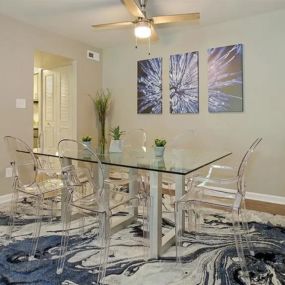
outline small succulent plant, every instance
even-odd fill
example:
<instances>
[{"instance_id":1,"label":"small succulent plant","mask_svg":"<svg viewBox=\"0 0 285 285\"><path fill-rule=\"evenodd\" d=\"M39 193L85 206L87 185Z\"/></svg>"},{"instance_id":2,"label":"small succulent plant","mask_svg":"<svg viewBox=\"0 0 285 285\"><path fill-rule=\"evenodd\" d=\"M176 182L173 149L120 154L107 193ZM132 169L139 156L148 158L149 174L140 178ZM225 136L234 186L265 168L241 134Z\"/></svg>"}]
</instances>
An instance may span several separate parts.
<instances>
[{"instance_id":1,"label":"small succulent plant","mask_svg":"<svg viewBox=\"0 0 285 285\"><path fill-rule=\"evenodd\" d=\"M166 144L167 143L166 140L162 139L155 139L155 146L160 147L164 147Z\"/></svg>"},{"instance_id":2,"label":"small succulent plant","mask_svg":"<svg viewBox=\"0 0 285 285\"><path fill-rule=\"evenodd\" d=\"M82 139L83 142L90 142L92 139L92 137L87 135L88 136L83 136Z\"/></svg>"}]
</instances>

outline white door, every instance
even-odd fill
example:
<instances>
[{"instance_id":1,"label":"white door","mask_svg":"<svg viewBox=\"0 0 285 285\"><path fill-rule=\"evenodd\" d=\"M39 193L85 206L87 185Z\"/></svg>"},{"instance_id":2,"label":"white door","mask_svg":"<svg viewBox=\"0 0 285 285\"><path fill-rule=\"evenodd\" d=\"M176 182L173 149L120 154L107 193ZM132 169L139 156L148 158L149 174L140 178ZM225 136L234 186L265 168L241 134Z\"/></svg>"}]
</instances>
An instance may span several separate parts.
<instances>
[{"instance_id":1,"label":"white door","mask_svg":"<svg viewBox=\"0 0 285 285\"><path fill-rule=\"evenodd\" d=\"M63 138L74 138L73 117L74 103L74 96L72 74L72 66L67 66L49 70L43 70L43 122L43 147L45 151L54 152L57 150L58 141Z\"/></svg>"}]
</instances>

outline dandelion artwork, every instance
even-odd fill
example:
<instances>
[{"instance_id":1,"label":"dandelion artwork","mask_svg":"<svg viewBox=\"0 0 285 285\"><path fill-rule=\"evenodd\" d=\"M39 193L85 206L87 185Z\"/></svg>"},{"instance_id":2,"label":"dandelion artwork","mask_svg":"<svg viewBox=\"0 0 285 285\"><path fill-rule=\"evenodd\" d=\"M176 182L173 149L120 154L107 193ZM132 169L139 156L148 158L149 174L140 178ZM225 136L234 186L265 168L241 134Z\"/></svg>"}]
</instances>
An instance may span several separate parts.
<instances>
[{"instance_id":1,"label":"dandelion artwork","mask_svg":"<svg viewBox=\"0 0 285 285\"><path fill-rule=\"evenodd\" d=\"M152 59L142 60L137 62L137 109L139 114L162 114L162 58L154 58Z\"/></svg>"},{"instance_id":2,"label":"dandelion artwork","mask_svg":"<svg viewBox=\"0 0 285 285\"><path fill-rule=\"evenodd\" d=\"M237 45L208 49L208 108L209 112L243 112L243 81L242 58L242 44L235 44Z\"/></svg>"},{"instance_id":3,"label":"dandelion artwork","mask_svg":"<svg viewBox=\"0 0 285 285\"><path fill-rule=\"evenodd\" d=\"M198 52L192 52L183 54L173 55L170 56L170 73L169 71L170 81L169 85L170 91L170 113L174 114L193 113L199 113L199 87L198 64Z\"/></svg>"}]
</instances>

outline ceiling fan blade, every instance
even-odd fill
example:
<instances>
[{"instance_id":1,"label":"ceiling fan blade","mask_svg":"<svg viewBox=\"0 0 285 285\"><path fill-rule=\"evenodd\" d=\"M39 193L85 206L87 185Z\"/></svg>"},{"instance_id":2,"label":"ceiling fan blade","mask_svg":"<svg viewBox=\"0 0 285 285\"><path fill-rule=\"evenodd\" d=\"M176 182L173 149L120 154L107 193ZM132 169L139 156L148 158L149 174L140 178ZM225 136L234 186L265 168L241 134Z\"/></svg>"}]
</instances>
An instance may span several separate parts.
<instances>
[{"instance_id":1,"label":"ceiling fan blade","mask_svg":"<svg viewBox=\"0 0 285 285\"><path fill-rule=\"evenodd\" d=\"M158 35L153 25L151 25L151 41L153 42L158 41Z\"/></svg>"},{"instance_id":2,"label":"ceiling fan blade","mask_svg":"<svg viewBox=\"0 0 285 285\"><path fill-rule=\"evenodd\" d=\"M136 0L121 0L124 5L125 5L127 9L133 16L138 17L145 18L145 15L144 14L135 1Z\"/></svg>"},{"instance_id":3,"label":"ceiling fan blade","mask_svg":"<svg viewBox=\"0 0 285 285\"><path fill-rule=\"evenodd\" d=\"M95 29L104 29L121 28L128 27L134 24L132 23L134 22L130 22L131 21L127 22L119 22L113 23L99 24L93 25L91 26Z\"/></svg>"},{"instance_id":4,"label":"ceiling fan blade","mask_svg":"<svg viewBox=\"0 0 285 285\"><path fill-rule=\"evenodd\" d=\"M156 24L163 24L179 22L187 21L196 20L200 19L200 13L189 13L187 14L182 14L172 15L160 16L152 17L153 23Z\"/></svg>"}]
</instances>

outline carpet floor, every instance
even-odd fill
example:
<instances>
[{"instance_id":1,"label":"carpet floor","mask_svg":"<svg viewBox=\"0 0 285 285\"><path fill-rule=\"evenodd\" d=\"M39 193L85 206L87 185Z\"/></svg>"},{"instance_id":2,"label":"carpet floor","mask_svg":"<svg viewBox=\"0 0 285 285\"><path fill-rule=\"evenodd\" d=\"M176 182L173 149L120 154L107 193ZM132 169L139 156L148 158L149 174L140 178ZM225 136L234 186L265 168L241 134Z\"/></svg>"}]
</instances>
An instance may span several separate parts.
<instances>
[{"instance_id":1,"label":"carpet floor","mask_svg":"<svg viewBox=\"0 0 285 285\"><path fill-rule=\"evenodd\" d=\"M177 265L175 261L175 246L171 247L159 260L152 260L144 261L143 256L145 251L140 220L117 233L112 236L106 277L103 284L114 285L187 285L196 285L201 284L210 285L244 285L237 258L230 219L221 213L208 213L202 217L204 222L200 233L188 233L184 240L183 264ZM12 241L7 243L5 237L8 221L8 205L1 205L0 218L0 285L15 284L39 284L43 285L66 284L88 285L94 283L98 261L98 249L94 240L94 235L88 219L86 219L87 229L84 234L72 232L70 238L68 255L63 274L59 277L56 273L57 262L61 237L61 224L59 218L55 218L51 223L48 216L44 219L36 257L33 261L28 261L28 252L31 245L31 235L34 221L29 208L33 204L25 199L20 205L21 210L17 216ZM252 211L248 211L248 218L251 238L254 245L255 256L246 256L250 274L251 284L262 285L280 285L285 284L285 217ZM163 234L174 228L174 224L171 215L164 213L163 217ZM118 215L124 215L123 211Z\"/></svg>"}]
</instances>

